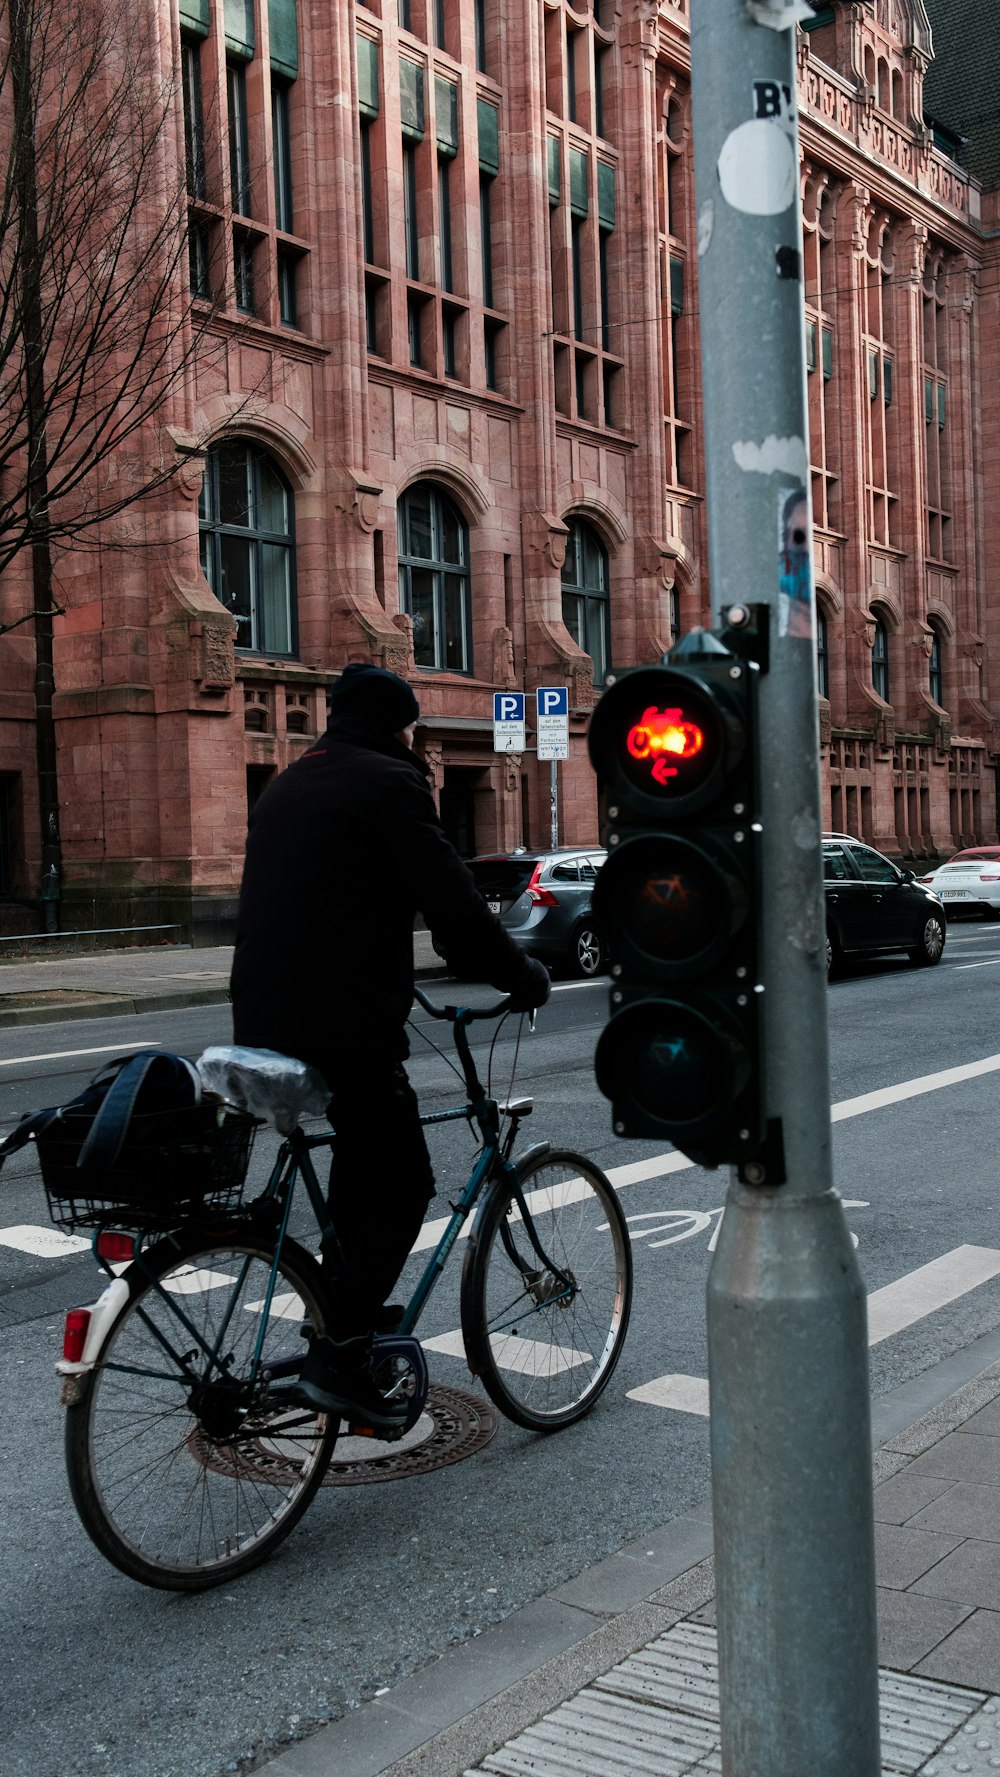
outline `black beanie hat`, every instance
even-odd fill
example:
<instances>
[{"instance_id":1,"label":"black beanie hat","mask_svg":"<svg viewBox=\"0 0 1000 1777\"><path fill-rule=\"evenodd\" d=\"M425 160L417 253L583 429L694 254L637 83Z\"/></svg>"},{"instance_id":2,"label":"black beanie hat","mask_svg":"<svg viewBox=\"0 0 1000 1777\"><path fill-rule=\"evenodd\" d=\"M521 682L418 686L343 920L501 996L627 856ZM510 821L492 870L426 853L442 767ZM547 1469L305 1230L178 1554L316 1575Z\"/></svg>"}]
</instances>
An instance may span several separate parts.
<instances>
[{"instance_id":1,"label":"black beanie hat","mask_svg":"<svg viewBox=\"0 0 1000 1777\"><path fill-rule=\"evenodd\" d=\"M330 721L343 717L376 732L394 734L416 721L419 715L419 705L411 687L405 679L385 669L366 663L353 662L346 666L330 692Z\"/></svg>"}]
</instances>

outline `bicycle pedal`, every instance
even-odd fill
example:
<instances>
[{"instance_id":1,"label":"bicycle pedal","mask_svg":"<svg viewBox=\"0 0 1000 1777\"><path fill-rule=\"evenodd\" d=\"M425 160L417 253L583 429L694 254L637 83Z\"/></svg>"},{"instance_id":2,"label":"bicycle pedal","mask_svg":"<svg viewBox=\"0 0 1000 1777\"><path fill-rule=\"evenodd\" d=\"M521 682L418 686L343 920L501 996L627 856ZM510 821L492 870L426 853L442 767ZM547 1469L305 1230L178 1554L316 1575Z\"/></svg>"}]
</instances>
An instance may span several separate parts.
<instances>
[{"instance_id":1,"label":"bicycle pedal","mask_svg":"<svg viewBox=\"0 0 1000 1777\"><path fill-rule=\"evenodd\" d=\"M371 1427L359 1424L350 1423L348 1427L348 1435L353 1436L372 1439L385 1442L395 1442L402 1438L406 1428L404 1424L391 1430L385 1429L378 1431Z\"/></svg>"}]
</instances>

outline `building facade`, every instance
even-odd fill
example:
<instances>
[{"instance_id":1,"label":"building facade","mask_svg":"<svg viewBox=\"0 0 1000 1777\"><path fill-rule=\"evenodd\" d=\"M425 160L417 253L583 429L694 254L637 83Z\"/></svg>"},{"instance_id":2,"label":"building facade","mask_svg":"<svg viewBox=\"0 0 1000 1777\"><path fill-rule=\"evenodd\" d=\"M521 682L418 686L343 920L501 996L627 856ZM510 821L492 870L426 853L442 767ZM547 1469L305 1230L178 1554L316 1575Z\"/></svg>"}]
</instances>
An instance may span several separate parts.
<instances>
[{"instance_id":1,"label":"building facade","mask_svg":"<svg viewBox=\"0 0 1000 1777\"><path fill-rule=\"evenodd\" d=\"M186 191L190 304L207 341L148 428L147 449L180 463L173 479L107 525L106 547L64 551L58 562L53 674L64 926L181 919L203 937L227 931L239 885L247 811L268 780L323 730L327 688L348 660L371 659L413 679L423 712L418 737L446 825L463 852L548 842L551 819L549 766L492 751L493 691L568 685L571 757L560 769L558 827L564 843L596 838L596 800L586 754L587 719L606 671L658 659L677 632L712 621L705 528L687 0L385 0L320 7L312 0L175 0L155 13L161 57L176 96L162 143L164 181ZM1000 616L987 491L1000 428L1000 201L971 171L958 122L927 122L923 79L933 65L932 0L828 5L797 38L823 783L828 821L905 860L996 837L1000 734ZM35 930L41 879L32 625L0 635L0 921ZM30 576L17 563L5 573L7 609L31 609Z\"/></svg>"}]
</instances>

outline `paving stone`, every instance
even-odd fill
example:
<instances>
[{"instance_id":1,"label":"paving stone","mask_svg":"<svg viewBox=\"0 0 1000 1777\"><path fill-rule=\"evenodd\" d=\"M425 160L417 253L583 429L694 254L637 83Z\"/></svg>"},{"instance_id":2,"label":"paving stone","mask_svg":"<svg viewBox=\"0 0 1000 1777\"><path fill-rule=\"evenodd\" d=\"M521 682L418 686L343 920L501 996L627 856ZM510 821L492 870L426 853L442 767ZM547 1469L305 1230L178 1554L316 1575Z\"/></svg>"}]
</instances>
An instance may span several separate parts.
<instances>
[{"instance_id":1,"label":"paving stone","mask_svg":"<svg viewBox=\"0 0 1000 1777\"><path fill-rule=\"evenodd\" d=\"M991 1696L972 1717L958 1729L932 1760L923 1767L925 1777L993 1777L1000 1768L1000 1700Z\"/></svg>"},{"instance_id":2,"label":"paving stone","mask_svg":"<svg viewBox=\"0 0 1000 1777\"><path fill-rule=\"evenodd\" d=\"M974 1611L919 1662L914 1662L914 1667L921 1675L976 1687L1000 1693L1000 1612L981 1609ZM909 1593L906 1597L913 1598L915 1594Z\"/></svg>"},{"instance_id":3,"label":"paving stone","mask_svg":"<svg viewBox=\"0 0 1000 1777\"><path fill-rule=\"evenodd\" d=\"M914 1668L971 1613L971 1606L919 1595L911 1591L902 1592L880 1587L877 1591L879 1662L895 1670L907 1672ZM954 1679L958 1674L940 1674Z\"/></svg>"},{"instance_id":4,"label":"paving stone","mask_svg":"<svg viewBox=\"0 0 1000 1777\"><path fill-rule=\"evenodd\" d=\"M959 1482L908 1521L911 1527L939 1531L961 1537L972 1537L983 1541L1000 1543L1000 1488Z\"/></svg>"},{"instance_id":5,"label":"paving stone","mask_svg":"<svg viewBox=\"0 0 1000 1777\"><path fill-rule=\"evenodd\" d=\"M874 1512L876 1523L903 1525L923 1508L939 1497L952 1485L951 1481L943 1477L913 1475L908 1468L905 1472L897 1475L876 1488L874 1495Z\"/></svg>"},{"instance_id":6,"label":"paving stone","mask_svg":"<svg viewBox=\"0 0 1000 1777\"><path fill-rule=\"evenodd\" d=\"M969 1538L965 1540L913 1583L913 1591L980 1607L1000 1610L1000 1545Z\"/></svg>"},{"instance_id":7,"label":"paving stone","mask_svg":"<svg viewBox=\"0 0 1000 1777\"><path fill-rule=\"evenodd\" d=\"M980 1435L988 1435L1000 1437L1000 1399L996 1399L966 1420L962 1428L965 1432Z\"/></svg>"},{"instance_id":8,"label":"paving stone","mask_svg":"<svg viewBox=\"0 0 1000 1777\"><path fill-rule=\"evenodd\" d=\"M946 1436L929 1451L915 1459L908 1472L920 1476L936 1476L990 1486L1000 1486L1000 1437L956 1431Z\"/></svg>"},{"instance_id":9,"label":"paving stone","mask_svg":"<svg viewBox=\"0 0 1000 1777\"><path fill-rule=\"evenodd\" d=\"M959 1539L924 1530L883 1523L875 1523L876 1580L878 1585L904 1591L958 1546Z\"/></svg>"}]
</instances>

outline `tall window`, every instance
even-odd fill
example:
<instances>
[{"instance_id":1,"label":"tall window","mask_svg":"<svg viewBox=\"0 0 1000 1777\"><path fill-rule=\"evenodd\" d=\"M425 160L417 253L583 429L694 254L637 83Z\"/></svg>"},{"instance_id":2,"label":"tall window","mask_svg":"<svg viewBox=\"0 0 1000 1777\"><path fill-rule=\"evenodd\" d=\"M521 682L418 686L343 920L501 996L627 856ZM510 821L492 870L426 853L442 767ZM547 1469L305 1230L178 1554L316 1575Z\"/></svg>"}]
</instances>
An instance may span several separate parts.
<instances>
[{"instance_id":1,"label":"tall window","mask_svg":"<svg viewBox=\"0 0 1000 1777\"><path fill-rule=\"evenodd\" d=\"M873 687L885 702L889 703L889 661L888 634L882 619L877 619L871 655L871 674Z\"/></svg>"},{"instance_id":2,"label":"tall window","mask_svg":"<svg viewBox=\"0 0 1000 1777\"><path fill-rule=\"evenodd\" d=\"M272 146L276 228L285 233L293 233L293 209L290 110L290 83L272 77Z\"/></svg>"},{"instance_id":3,"label":"tall window","mask_svg":"<svg viewBox=\"0 0 1000 1777\"><path fill-rule=\"evenodd\" d=\"M952 504L949 441L947 426L949 381L948 376L948 313L945 300L946 270L942 255L928 257L924 273L922 299L923 347L924 426L926 484L926 534L928 554L934 559L952 559L951 512Z\"/></svg>"},{"instance_id":4,"label":"tall window","mask_svg":"<svg viewBox=\"0 0 1000 1777\"><path fill-rule=\"evenodd\" d=\"M400 609L413 619L414 659L418 666L466 673L472 666L469 552L468 529L453 502L431 483L424 482L407 489L398 505L398 557Z\"/></svg>"},{"instance_id":5,"label":"tall window","mask_svg":"<svg viewBox=\"0 0 1000 1777\"><path fill-rule=\"evenodd\" d=\"M826 615L817 602L816 611L816 649L818 688L820 696L829 699L829 674L828 625Z\"/></svg>"},{"instance_id":6,"label":"tall window","mask_svg":"<svg viewBox=\"0 0 1000 1777\"><path fill-rule=\"evenodd\" d=\"M296 651L294 596L293 496L279 468L261 448L239 437L219 444L206 453L205 473L199 506L201 566L215 595L237 618L236 647L261 654L288 656Z\"/></svg>"},{"instance_id":7,"label":"tall window","mask_svg":"<svg viewBox=\"0 0 1000 1777\"><path fill-rule=\"evenodd\" d=\"M231 197L233 212L245 216L251 216L251 194L249 136L247 109L246 69L243 63L230 59L227 63L227 90Z\"/></svg>"},{"instance_id":8,"label":"tall window","mask_svg":"<svg viewBox=\"0 0 1000 1777\"><path fill-rule=\"evenodd\" d=\"M932 643L929 657L928 686L931 699L940 706L943 705L943 671L942 648L940 633L935 627L932 631Z\"/></svg>"},{"instance_id":9,"label":"tall window","mask_svg":"<svg viewBox=\"0 0 1000 1777\"><path fill-rule=\"evenodd\" d=\"M883 219L876 218L869 233L865 262L866 285L864 317L867 387L865 418L867 525L869 540L877 544L896 545L898 538L896 411L893 402L894 363L893 348L893 251L891 235Z\"/></svg>"},{"instance_id":10,"label":"tall window","mask_svg":"<svg viewBox=\"0 0 1000 1777\"><path fill-rule=\"evenodd\" d=\"M657 142L658 210L658 293L662 343L664 436L667 482L674 486L691 486L696 472L693 460L690 418L692 407L691 379L692 325L688 312L687 292L689 251L686 203L690 171L689 108L686 94L665 73L657 95L661 122Z\"/></svg>"},{"instance_id":11,"label":"tall window","mask_svg":"<svg viewBox=\"0 0 1000 1777\"><path fill-rule=\"evenodd\" d=\"M838 447L839 433L838 391L835 376L834 332L837 297L834 252L834 196L822 175L808 178L803 211L809 423L814 523L821 528L838 528L840 491ZM891 399L891 357L884 358L883 375Z\"/></svg>"},{"instance_id":12,"label":"tall window","mask_svg":"<svg viewBox=\"0 0 1000 1777\"><path fill-rule=\"evenodd\" d=\"M609 578L607 553L595 532L580 519L570 518L566 558L561 573L563 619L567 629L580 648L591 656L594 663L594 681L601 684L609 668L610 660Z\"/></svg>"},{"instance_id":13,"label":"tall window","mask_svg":"<svg viewBox=\"0 0 1000 1777\"><path fill-rule=\"evenodd\" d=\"M202 200L206 197L204 119L200 62L200 42L195 37L181 36L183 110L185 145L186 186L189 197Z\"/></svg>"}]
</instances>

